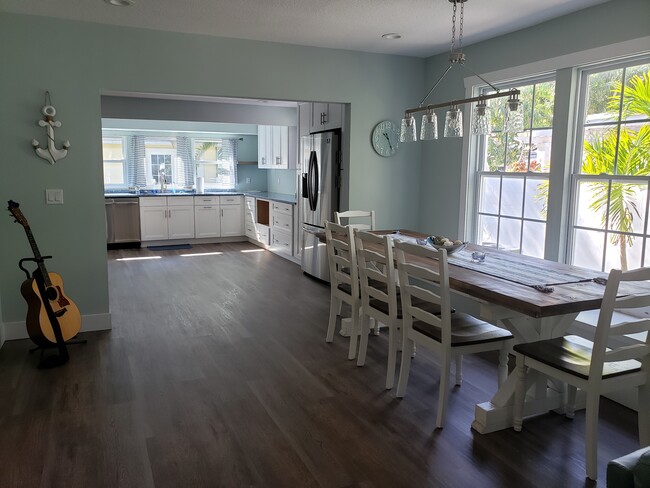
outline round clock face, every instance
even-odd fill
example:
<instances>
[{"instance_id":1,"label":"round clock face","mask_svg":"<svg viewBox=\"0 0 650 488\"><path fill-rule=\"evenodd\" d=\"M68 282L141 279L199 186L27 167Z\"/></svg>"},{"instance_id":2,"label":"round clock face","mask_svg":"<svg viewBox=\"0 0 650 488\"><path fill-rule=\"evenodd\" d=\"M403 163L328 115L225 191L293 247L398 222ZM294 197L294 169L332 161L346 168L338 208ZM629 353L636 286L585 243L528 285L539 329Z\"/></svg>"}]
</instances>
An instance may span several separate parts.
<instances>
[{"instance_id":1,"label":"round clock face","mask_svg":"<svg viewBox=\"0 0 650 488\"><path fill-rule=\"evenodd\" d=\"M372 135L372 145L375 151L380 155L386 157L394 155L397 151L399 147L399 131L397 125L391 121L386 120L377 124L373 130Z\"/></svg>"}]
</instances>

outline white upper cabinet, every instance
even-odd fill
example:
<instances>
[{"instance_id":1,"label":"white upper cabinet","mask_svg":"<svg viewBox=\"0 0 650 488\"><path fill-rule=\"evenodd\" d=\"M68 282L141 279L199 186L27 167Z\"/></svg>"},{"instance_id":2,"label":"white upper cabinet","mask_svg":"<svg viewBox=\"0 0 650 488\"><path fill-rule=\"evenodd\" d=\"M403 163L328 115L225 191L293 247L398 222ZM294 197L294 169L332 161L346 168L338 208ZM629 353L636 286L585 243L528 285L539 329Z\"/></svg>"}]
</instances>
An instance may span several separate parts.
<instances>
[{"instance_id":1,"label":"white upper cabinet","mask_svg":"<svg viewBox=\"0 0 650 488\"><path fill-rule=\"evenodd\" d=\"M310 131L313 133L342 128L342 122L343 112L341 104L333 103L312 103Z\"/></svg>"},{"instance_id":2,"label":"white upper cabinet","mask_svg":"<svg viewBox=\"0 0 650 488\"><path fill-rule=\"evenodd\" d=\"M296 169L297 153L296 127L259 125L258 128L258 167L262 169Z\"/></svg>"}]
</instances>

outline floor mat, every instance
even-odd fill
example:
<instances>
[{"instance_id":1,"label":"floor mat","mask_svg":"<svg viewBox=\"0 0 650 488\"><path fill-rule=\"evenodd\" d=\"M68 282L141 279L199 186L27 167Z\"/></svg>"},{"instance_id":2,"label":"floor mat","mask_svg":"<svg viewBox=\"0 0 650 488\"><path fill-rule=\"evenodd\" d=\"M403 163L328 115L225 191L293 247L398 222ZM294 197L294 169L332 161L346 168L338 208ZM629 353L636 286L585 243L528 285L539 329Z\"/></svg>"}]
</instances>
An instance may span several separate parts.
<instances>
[{"instance_id":1,"label":"floor mat","mask_svg":"<svg viewBox=\"0 0 650 488\"><path fill-rule=\"evenodd\" d=\"M172 250L191 249L193 245L189 244L177 244L175 245L166 245L150 246L146 247L151 250Z\"/></svg>"}]
</instances>

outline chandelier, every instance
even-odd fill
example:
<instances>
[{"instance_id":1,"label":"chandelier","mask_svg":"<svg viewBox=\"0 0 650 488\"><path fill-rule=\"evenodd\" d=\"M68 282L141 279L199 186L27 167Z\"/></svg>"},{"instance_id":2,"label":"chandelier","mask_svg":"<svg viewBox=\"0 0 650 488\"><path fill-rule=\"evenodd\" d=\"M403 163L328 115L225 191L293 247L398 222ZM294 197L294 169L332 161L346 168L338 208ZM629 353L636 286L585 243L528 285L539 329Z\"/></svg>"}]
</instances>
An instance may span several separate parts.
<instances>
[{"instance_id":1,"label":"chandelier","mask_svg":"<svg viewBox=\"0 0 650 488\"><path fill-rule=\"evenodd\" d=\"M401 123L400 142L412 142L418 140L415 114L423 111L420 134L420 140L427 140L438 139L438 123L435 109L448 107L445 118L444 137L463 137L463 114L458 106L469 103L476 103L472 119L471 132L478 135L486 135L490 133L490 108L485 101L490 99L508 97L504 117L504 131L510 133L522 132L523 128L523 115L520 109L521 103L519 99L520 91L515 89L502 92L491 83L469 68L465 63L466 59L462 46L464 11L464 3L468 0L449 0L453 5L451 46L449 57L449 65L420 102L418 107L406 109ZM495 93L481 95L470 98L449 101L442 103L423 105L449 72L456 65L462 66L490 87ZM456 45L456 27L457 11L460 4L460 10L458 36L458 42Z\"/></svg>"}]
</instances>

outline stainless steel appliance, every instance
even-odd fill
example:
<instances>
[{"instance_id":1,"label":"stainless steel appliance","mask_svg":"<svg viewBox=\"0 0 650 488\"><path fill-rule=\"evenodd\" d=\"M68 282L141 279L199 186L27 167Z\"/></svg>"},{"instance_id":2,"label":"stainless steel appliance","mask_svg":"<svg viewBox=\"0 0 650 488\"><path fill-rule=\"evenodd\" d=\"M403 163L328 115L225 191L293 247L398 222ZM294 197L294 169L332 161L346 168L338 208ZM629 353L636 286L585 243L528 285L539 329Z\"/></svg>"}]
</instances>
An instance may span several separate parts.
<instances>
[{"instance_id":1,"label":"stainless steel appliance","mask_svg":"<svg viewBox=\"0 0 650 488\"><path fill-rule=\"evenodd\" d=\"M107 243L111 244L116 243L123 243L140 242L140 227L139 204L139 198L105 198L106 215Z\"/></svg>"},{"instance_id":2,"label":"stainless steel appliance","mask_svg":"<svg viewBox=\"0 0 650 488\"><path fill-rule=\"evenodd\" d=\"M334 212L338 211L339 204L340 150L340 137L338 132L325 132L302 137L300 146L301 167L308 171L302 174L301 204L302 234L301 265L304 272L317 278L329 282L329 276L326 247L324 239L319 239L319 235L324 238L324 232L325 220L334 221Z\"/></svg>"}]
</instances>

